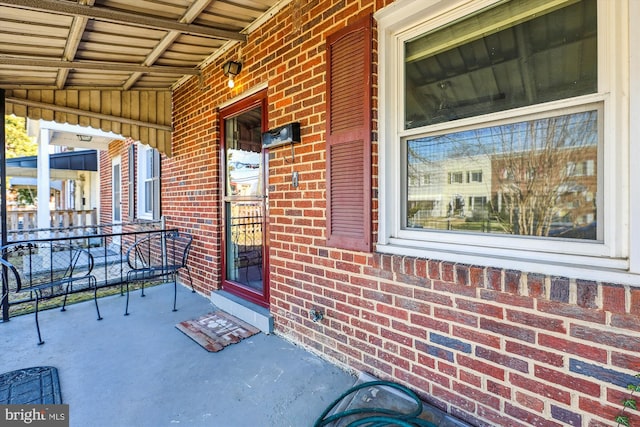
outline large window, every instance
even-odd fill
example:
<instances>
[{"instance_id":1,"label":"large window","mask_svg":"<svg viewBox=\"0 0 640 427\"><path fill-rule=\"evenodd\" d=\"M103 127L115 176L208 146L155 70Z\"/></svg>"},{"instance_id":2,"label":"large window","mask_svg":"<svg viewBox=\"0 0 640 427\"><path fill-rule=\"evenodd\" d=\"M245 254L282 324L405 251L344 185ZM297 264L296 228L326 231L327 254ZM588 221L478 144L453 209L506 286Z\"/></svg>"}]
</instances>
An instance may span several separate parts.
<instances>
[{"instance_id":1,"label":"large window","mask_svg":"<svg viewBox=\"0 0 640 427\"><path fill-rule=\"evenodd\" d=\"M524 259L528 263L548 262L620 268L627 268L628 248L626 222L629 197L623 187L628 171L622 161L628 141L620 130L627 125L623 95L628 81L616 77L616 67L625 67L625 52L620 46L627 29L612 26L624 21L625 8L606 0L588 0L549 2L545 0L477 1L434 1L416 10L418 2L404 1L378 13L381 54L380 144L381 148L381 215L378 251L422 254L466 262L491 262L512 267Z\"/></svg>"}]
</instances>

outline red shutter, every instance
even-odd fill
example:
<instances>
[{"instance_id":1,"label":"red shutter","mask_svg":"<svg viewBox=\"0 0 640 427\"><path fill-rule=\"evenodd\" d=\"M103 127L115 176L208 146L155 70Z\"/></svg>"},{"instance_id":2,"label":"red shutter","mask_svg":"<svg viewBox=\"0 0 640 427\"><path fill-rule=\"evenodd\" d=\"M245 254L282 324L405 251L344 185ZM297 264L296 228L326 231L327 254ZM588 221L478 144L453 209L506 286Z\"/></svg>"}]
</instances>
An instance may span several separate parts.
<instances>
[{"instance_id":1,"label":"red shutter","mask_svg":"<svg viewBox=\"0 0 640 427\"><path fill-rule=\"evenodd\" d=\"M367 17L327 37L327 221L327 246L364 251L371 251L371 80L372 54L371 17Z\"/></svg>"}]
</instances>

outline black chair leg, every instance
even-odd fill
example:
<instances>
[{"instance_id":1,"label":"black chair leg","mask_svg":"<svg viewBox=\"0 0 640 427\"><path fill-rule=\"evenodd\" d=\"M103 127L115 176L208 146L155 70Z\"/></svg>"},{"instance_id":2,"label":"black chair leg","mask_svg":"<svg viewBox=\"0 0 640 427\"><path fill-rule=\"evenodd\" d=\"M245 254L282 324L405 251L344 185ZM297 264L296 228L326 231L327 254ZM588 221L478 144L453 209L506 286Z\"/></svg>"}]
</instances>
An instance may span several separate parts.
<instances>
[{"instance_id":1,"label":"black chair leg","mask_svg":"<svg viewBox=\"0 0 640 427\"><path fill-rule=\"evenodd\" d=\"M190 285L192 289L192 293L194 293L196 292L193 286L192 276L191 275L190 269L186 264L185 266L186 270L187 270L190 282Z\"/></svg>"},{"instance_id":2,"label":"black chair leg","mask_svg":"<svg viewBox=\"0 0 640 427\"><path fill-rule=\"evenodd\" d=\"M35 316L36 325L38 337L38 345L40 345L44 344L44 342L41 337L41 334L39 326L39 320L38 316L39 310L39 296L37 292L36 293Z\"/></svg>"},{"instance_id":3,"label":"black chair leg","mask_svg":"<svg viewBox=\"0 0 640 427\"><path fill-rule=\"evenodd\" d=\"M129 314L128 310L129 300L129 285L128 280L125 285L126 289L126 301L125 314L123 315L128 316Z\"/></svg>"},{"instance_id":4,"label":"black chair leg","mask_svg":"<svg viewBox=\"0 0 640 427\"><path fill-rule=\"evenodd\" d=\"M177 293L177 273L175 273L173 279L174 288L173 307L173 312L177 311L176 305Z\"/></svg>"},{"instance_id":5,"label":"black chair leg","mask_svg":"<svg viewBox=\"0 0 640 427\"><path fill-rule=\"evenodd\" d=\"M61 309L62 312L66 311L66 307L67 297L69 293L71 284L67 284L63 301L63 305Z\"/></svg>"},{"instance_id":6,"label":"black chair leg","mask_svg":"<svg viewBox=\"0 0 640 427\"><path fill-rule=\"evenodd\" d=\"M97 313L97 320L102 320L102 318L99 309L97 295L98 290L97 281L93 283L94 291L94 301Z\"/></svg>"}]
</instances>

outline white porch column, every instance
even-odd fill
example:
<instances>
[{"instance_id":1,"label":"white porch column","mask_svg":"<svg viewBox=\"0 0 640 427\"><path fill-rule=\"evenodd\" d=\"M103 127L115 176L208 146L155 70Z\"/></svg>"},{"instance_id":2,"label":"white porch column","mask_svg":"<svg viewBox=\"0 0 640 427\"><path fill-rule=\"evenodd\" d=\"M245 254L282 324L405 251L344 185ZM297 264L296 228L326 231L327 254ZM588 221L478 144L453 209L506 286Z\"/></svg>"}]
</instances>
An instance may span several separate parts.
<instances>
[{"instance_id":1,"label":"white porch column","mask_svg":"<svg viewBox=\"0 0 640 427\"><path fill-rule=\"evenodd\" d=\"M38 198L37 209L37 228L51 228L50 217L50 172L49 153L50 129L43 129L41 125L38 141L37 172L37 194Z\"/></svg>"}]
</instances>

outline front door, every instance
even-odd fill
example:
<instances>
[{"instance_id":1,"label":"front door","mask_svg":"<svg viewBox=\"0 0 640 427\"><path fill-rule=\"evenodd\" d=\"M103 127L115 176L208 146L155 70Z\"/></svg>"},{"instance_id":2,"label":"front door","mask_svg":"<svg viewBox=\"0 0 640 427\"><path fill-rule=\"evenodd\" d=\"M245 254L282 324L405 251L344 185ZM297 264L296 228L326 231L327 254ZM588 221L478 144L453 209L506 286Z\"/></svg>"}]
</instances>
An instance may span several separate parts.
<instances>
[{"instance_id":1,"label":"front door","mask_svg":"<svg viewBox=\"0 0 640 427\"><path fill-rule=\"evenodd\" d=\"M233 294L267 308L269 299L268 276L268 264L266 246L266 186L265 182L266 156L262 149L261 134L265 130L266 116L266 90L221 110L222 149L223 157L222 162L224 174L223 203L225 223L224 263L222 288Z\"/></svg>"}]
</instances>

